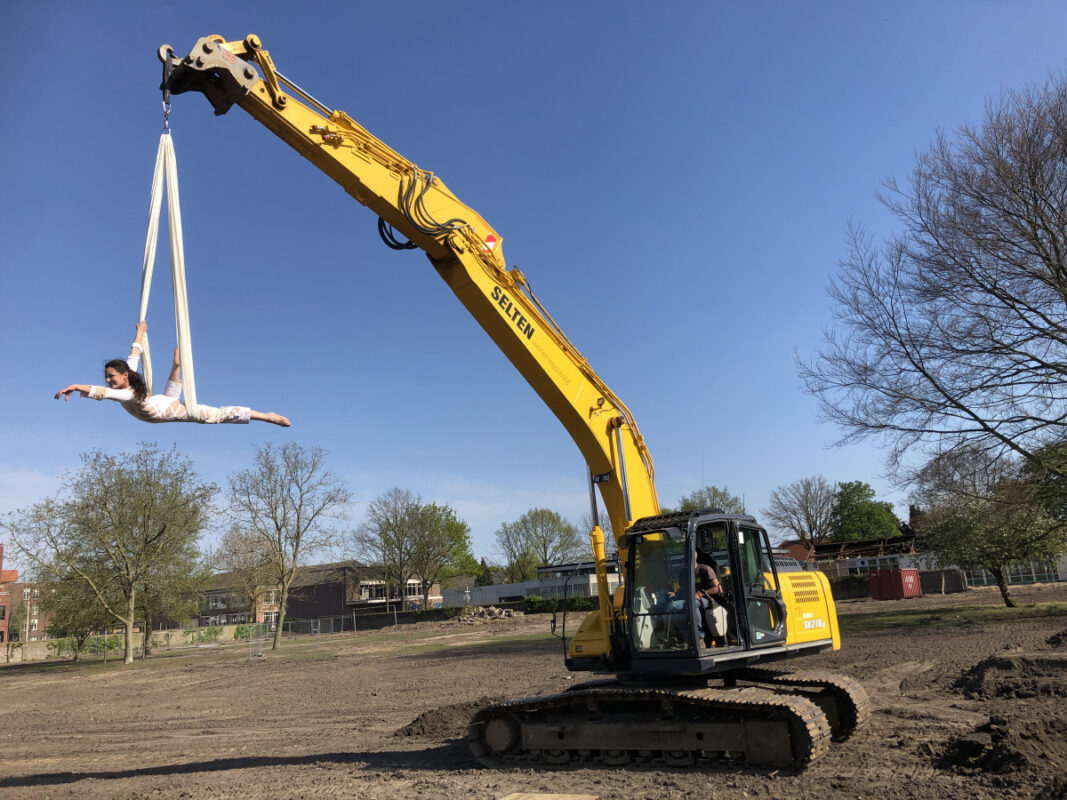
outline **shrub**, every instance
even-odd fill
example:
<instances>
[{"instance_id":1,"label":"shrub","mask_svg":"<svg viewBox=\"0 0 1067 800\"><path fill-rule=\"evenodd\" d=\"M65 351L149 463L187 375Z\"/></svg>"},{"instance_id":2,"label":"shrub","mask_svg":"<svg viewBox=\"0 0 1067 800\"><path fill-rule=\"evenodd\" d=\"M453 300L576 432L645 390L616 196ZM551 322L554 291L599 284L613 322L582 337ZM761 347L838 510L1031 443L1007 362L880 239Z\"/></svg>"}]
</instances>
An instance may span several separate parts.
<instances>
[{"instance_id":1,"label":"shrub","mask_svg":"<svg viewBox=\"0 0 1067 800\"><path fill-rule=\"evenodd\" d=\"M264 623L248 623L235 626L233 637L234 641L241 640L245 640L254 636L265 635L268 626Z\"/></svg>"},{"instance_id":2,"label":"shrub","mask_svg":"<svg viewBox=\"0 0 1067 800\"><path fill-rule=\"evenodd\" d=\"M223 630L221 626L214 625L205 627L187 630L183 631L183 635L188 643L193 644L198 644L206 642L216 642L220 639Z\"/></svg>"},{"instance_id":3,"label":"shrub","mask_svg":"<svg viewBox=\"0 0 1067 800\"><path fill-rule=\"evenodd\" d=\"M122 638L118 635L106 635L104 636L94 636L89 638L86 643L85 651L94 654L99 654L116 651L122 646Z\"/></svg>"},{"instance_id":4,"label":"shrub","mask_svg":"<svg viewBox=\"0 0 1067 800\"><path fill-rule=\"evenodd\" d=\"M57 658L74 655L74 643L72 639L57 639L47 641L48 658Z\"/></svg>"}]
</instances>

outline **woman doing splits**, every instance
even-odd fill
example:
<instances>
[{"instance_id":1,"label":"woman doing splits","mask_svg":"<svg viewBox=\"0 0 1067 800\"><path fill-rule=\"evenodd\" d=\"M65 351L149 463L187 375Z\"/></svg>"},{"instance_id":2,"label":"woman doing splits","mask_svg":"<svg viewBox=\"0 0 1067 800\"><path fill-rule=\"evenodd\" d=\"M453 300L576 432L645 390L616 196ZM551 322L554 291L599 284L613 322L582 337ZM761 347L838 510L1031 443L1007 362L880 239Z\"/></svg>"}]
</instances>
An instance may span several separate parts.
<instances>
[{"instance_id":1,"label":"woman doing splits","mask_svg":"<svg viewBox=\"0 0 1067 800\"><path fill-rule=\"evenodd\" d=\"M212 407L198 404L196 416L192 416L181 400L181 382L178 349L175 348L173 366L164 393L149 395L144 379L138 371L143 350L142 340L148 324L142 320L137 326L137 333L127 360L117 359L106 362L104 376L108 387L74 384L56 392L55 399L62 397L67 401L74 392L96 400L110 399L118 401L129 413L140 420L153 423L170 422L229 423L247 424L251 420L265 421L284 427L291 426L289 419L274 412L264 413L241 406Z\"/></svg>"}]
</instances>

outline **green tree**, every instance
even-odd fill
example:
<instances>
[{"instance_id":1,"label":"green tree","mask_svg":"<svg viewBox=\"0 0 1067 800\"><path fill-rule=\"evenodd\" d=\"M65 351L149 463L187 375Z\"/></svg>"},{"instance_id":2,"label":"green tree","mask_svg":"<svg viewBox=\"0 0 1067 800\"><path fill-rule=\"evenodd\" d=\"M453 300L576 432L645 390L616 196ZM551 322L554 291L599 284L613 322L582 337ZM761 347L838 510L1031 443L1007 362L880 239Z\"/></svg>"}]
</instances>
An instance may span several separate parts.
<instances>
[{"instance_id":1,"label":"green tree","mask_svg":"<svg viewBox=\"0 0 1067 800\"><path fill-rule=\"evenodd\" d=\"M27 620L29 615L27 604L20 600L15 603L10 609L8 621L8 629L9 641L21 641L26 631Z\"/></svg>"},{"instance_id":2,"label":"green tree","mask_svg":"<svg viewBox=\"0 0 1067 800\"><path fill-rule=\"evenodd\" d=\"M164 625L171 626L185 622L198 613L203 593L211 577L210 562L201 556L194 542L188 542L176 557L160 565L145 581L143 590L138 594L138 613L143 622L144 638L142 652L143 659L151 654L151 631Z\"/></svg>"},{"instance_id":3,"label":"green tree","mask_svg":"<svg viewBox=\"0 0 1067 800\"><path fill-rule=\"evenodd\" d=\"M136 450L115 456L98 451L82 455L82 469L65 479L63 494L11 515L5 523L15 543L37 568L52 568L66 573L85 583L100 604L125 630L125 663L132 663L138 594L153 589L159 575L178 566L193 551L206 521L216 486L202 482L189 461L173 450L161 451L156 444L142 443Z\"/></svg>"},{"instance_id":4,"label":"green tree","mask_svg":"<svg viewBox=\"0 0 1067 800\"><path fill-rule=\"evenodd\" d=\"M486 586L494 584L494 577L492 569L486 559L482 558L480 562L479 570L476 574L475 581L475 586Z\"/></svg>"},{"instance_id":5,"label":"green tree","mask_svg":"<svg viewBox=\"0 0 1067 800\"><path fill-rule=\"evenodd\" d=\"M983 568L993 576L1006 606L1015 607L1007 582L1007 572L1011 563L1032 558L1054 561L1067 550L1067 528L1050 513L1043 490L1025 477L1020 478L1016 462L995 456L977 446L966 446L934 456L914 478L917 499L927 508L920 534L924 548L933 554L940 564L968 569Z\"/></svg>"},{"instance_id":6,"label":"green tree","mask_svg":"<svg viewBox=\"0 0 1067 800\"><path fill-rule=\"evenodd\" d=\"M538 567L590 559L592 555L589 544L585 542L575 526L565 520L556 512L549 509L535 508L528 511L514 523L503 523L496 533L496 540L505 558L505 573L509 582L517 582L534 578Z\"/></svg>"},{"instance_id":7,"label":"green tree","mask_svg":"<svg viewBox=\"0 0 1067 800\"><path fill-rule=\"evenodd\" d=\"M269 443L257 450L252 468L236 472L229 479L229 504L233 524L255 536L259 550L267 556L266 574L279 593L279 623L276 627L272 650L279 647L291 586L298 570L308 556L334 546L339 540L338 534L330 525L330 520L343 520L350 495L341 480L325 468L325 451L317 447L304 447L294 443L276 449Z\"/></svg>"},{"instance_id":8,"label":"green tree","mask_svg":"<svg viewBox=\"0 0 1067 800\"><path fill-rule=\"evenodd\" d=\"M14 650L22 646L20 632L25 630L26 622L28 615L28 610L24 602L19 601L9 607L8 628L8 636L5 645L5 658L9 663L13 655Z\"/></svg>"},{"instance_id":9,"label":"green tree","mask_svg":"<svg viewBox=\"0 0 1067 800\"><path fill-rule=\"evenodd\" d=\"M1067 462L1042 463L1045 444L1067 439L1067 328L1063 312L1067 291L1064 255L1067 251L1067 82L1060 76L1039 87L1005 93L987 105L981 127L962 126L952 135L939 133L931 149L919 155L907 184L889 180L880 199L898 223L898 232L874 237L856 226L849 231L848 249L830 289L834 317L824 345L812 363L797 363L807 390L819 399L823 416L841 426L845 442L875 436L891 445L890 462L897 466L906 452L931 447L943 453L970 444L996 454L1014 453L1064 477Z\"/></svg>"},{"instance_id":10,"label":"green tree","mask_svg":"<svg viewBox=\"0 0 1067 800\"><path fill-rule=\"evenodd\" d=\"M418 510L419 520L419 529L414 541L409 561L413 575L422 582L422 608L428 608L430 587L449 570L455 571L476 564L470 550L470 529L466 522L459 518L450 506L430 503L420 505Z\"/></svg>"},{"instance_id":11,"label":"green tree","mask_svg":"<svg viewBox=\"0 0 1067 800\"><path fill-rule=\"evenodd\" d=\"M900 523L896 516L890 503L876 500L873 488L861 481L839 483L832 507L830 518L831 539L838 542L895 536L900 533Z\"/></svg>"},{"instance_id":12,"label":"green tree","mask_svg":"<svg viewBox=\"0 0 1067 800\"><path fill-rule=\"evenodd\" d=\"M49 617L48 634L56 638L66 638L71 639L74 661L80 660L89 637L95 633L105 630L114 619L99 601L87 583L71 573L48 575L48 589L41 598L41 608Z\"/></svg>"},{"instance_id":13,"label":"green tree","mask_svg":"<svg viewBox=\"0 0 1067 800\"><path fill-rule=\"evenodd\" d=\"M681 512L711 508L717 508L727 513L744 514L746 512L743 500L729 491L727 487L706 486L680 498L677 510Z\"/></svg>"}]
</instances>

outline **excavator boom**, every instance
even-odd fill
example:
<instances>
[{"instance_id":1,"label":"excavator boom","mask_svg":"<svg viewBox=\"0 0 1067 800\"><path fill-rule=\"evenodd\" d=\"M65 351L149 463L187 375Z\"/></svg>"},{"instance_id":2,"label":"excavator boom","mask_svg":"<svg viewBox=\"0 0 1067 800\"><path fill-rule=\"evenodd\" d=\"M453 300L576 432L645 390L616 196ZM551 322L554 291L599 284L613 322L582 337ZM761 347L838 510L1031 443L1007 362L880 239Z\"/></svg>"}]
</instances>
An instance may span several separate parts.
<instances>
[{"instance_id":1,"label":"excavator boom","mask_svg":"<svg viewBox=\"0 0 1067 800\"><path fill-rule=\"evenodd\" d=\"M253 34L229 43L219 36L202 37L187 56L178 59L166 44L158 52L164 64L164 90L173 95L191 91L203 93L221 115L237 104L381 218L380 227L398 247L406 241L424 251L439 275L562 423L579 448L600 491L614 532L622 533L636 518L659 513L652 460L630 411L603 382L534 297L521 271L506 268L500 234L478 213L458 199L439 178L400 155L342 111L330 110L297 87L299 98L282 90L289 82L274 69L273 61Z\"/></svg>"}]
</instances>

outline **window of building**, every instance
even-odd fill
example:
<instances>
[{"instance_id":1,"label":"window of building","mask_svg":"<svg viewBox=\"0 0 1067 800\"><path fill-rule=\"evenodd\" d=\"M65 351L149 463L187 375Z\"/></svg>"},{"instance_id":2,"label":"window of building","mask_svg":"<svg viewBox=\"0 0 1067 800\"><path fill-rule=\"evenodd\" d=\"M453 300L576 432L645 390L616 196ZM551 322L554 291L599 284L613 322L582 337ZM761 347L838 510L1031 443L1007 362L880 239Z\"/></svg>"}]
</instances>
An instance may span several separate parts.
<instances>
[{"instance_id":1,"label":"window of building","mask_svg":"<svg viewBox=\"0 0 1067 800\"><path fill-rule=\"evenodd\" d=\"M38 629L38 620L35 618L31 620L30 626L30 630L33 631L37 631Z\"/></svg>"},{"instance_id":2,"label":"window of building","mask_svg":"<svg viewBox=\"0 0 1067 800\"><path fill-rule=\"evenodd\" d=\"M32 609L31 614L35 616L39 614L38 604L34 603L32 606Z\"/></svg>"},{"instance_id":3,"label":"window of building","mask_svg":"<svg viewBox=\"0 0 1067 800\"><path fill-rule=\"evenodd\" d=\"M39 597L39 588L34 588L33 591L32 595L35 599Z\"/></svg>"},{"instance_id":4,"label":"window of building","mask_svg":"<svg viewBox=\"0 0 1067 800\"><path fill-rule=\"evenodd\" d=\"M386 599L386 588L384 582L376 582L372 583L361 583L360 588L361 599L372 600Z\"/></svg>"},{"instance_id":5,"label":"window of building","mask_svg":"<svg viewBox=\"0 0 1067 800\"><path fill-rule=\"evenodd\" d=\"M7 606L1 605L0 606L0 620L2 620L6 618L6 614Z\"/></svg>"},{"instance_id":6,"label":"window of building","mask_svg":"<svg viewBox=\"0 0 1067 800\"><path fill-rule=\"evenodd\" d=\"M30 590L27 586L27 588L24 588L23 595L23 600L29 600L30 598Z\"/></svg>"},{"instance_id":7,"label":"window of building","mask_svg":"<svg viewBox=\"0 0 1067 800\"><path fill-rule=\"evenodd\" d=\"M1008 584L1023 584L1059 580L1058 570L1054 563L1035 560L1029 560L1010 564L1005 568L1005 579ZM966 571L968 582L973 585L986 586L994 586L996 582L992 574L981 568Z\"/></svg>"},{"instance_id":8,"label":"window of building","mask_svg":"<svg viewBox=\"0 0 1067 800\"><path fill-rule=\"evenodd\" d=\"M405 597L417 597L421 595L421 582L417 581L409 581L405 587Z\"/></svg>"}]
</instances>

